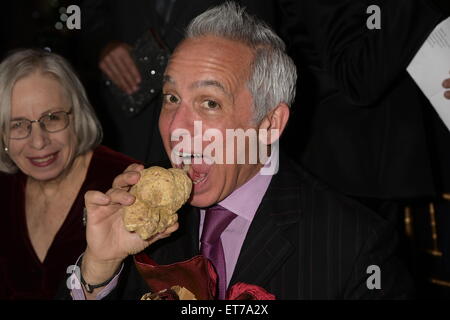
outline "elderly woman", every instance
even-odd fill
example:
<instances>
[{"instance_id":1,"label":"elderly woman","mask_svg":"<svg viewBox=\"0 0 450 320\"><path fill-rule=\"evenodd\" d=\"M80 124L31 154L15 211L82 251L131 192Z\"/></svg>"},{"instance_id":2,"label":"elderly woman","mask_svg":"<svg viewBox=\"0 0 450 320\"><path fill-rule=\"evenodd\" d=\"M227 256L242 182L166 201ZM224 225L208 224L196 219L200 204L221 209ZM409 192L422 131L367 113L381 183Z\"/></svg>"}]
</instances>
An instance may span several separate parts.
<instances>
[{"instance_id":1,"label":"elderly woman","mask_svg":"<svg viewBox=\"0 0 450 320\"><path fill-rule=\"evenodd\" d=\"M45 51L33 50L23 50L10 55L0 65L0 218L1 222L0 243L0 299L41 299L52 298L66 274L66 268L85 250L86 244L83 220L84 194L90 189L106 191L111 185L113 178L134 161L127 157L99 145L102 137L102 130L79 80L69 65L62 57Z\"/></svg>"}]
</instances>

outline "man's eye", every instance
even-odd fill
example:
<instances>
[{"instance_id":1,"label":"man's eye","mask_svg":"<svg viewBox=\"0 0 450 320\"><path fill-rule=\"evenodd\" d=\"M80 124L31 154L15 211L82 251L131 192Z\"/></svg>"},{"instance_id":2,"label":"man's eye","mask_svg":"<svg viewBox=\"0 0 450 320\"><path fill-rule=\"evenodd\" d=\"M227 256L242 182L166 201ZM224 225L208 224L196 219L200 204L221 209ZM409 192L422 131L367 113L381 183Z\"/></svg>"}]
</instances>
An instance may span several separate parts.
<instances>
[{"instance_id":1,"label":"man's eye","mask_svg":"<svg viewBox=\"0 0 450 320\"><path fill-rule=\"evenodd\" d=\"M167 103L175 104L179 102L179 99L175 96L171 94L165 94L163 95L164 97L164 102Z\"/></svg>"},{"instance_id":2,"label":"man's eye","mask_svg":"<svg viewBox=\"0 0 450 320\"><path fill-rule=\"evenodd\" d=\"M220 106L220 104L213 100L207 100L203 102L203 106L209 109L218 109Z\"/></svg>"}]
</instances>

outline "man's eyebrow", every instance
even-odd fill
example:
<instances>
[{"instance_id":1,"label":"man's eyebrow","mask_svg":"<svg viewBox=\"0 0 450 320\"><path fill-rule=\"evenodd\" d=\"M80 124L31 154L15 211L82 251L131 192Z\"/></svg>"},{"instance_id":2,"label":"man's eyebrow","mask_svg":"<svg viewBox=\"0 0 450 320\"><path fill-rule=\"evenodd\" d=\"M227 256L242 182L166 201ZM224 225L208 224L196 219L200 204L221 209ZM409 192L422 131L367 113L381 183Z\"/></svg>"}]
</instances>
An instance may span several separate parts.
<instances>
[{"instance_id":1,"label":"man's eyebrow","mask_svg":"<svg viewBox=\"0 0 450 320\"><path fill-rule=\"evenodd\" d=\"M213 80L202 80L196 82L191 85L191 89L205 87L211 86L215 87L219 89L225 94L231 98L232 98L232 96L219 81Z\"/></svg>"},{"instance_id":2,"label":"man's eyebrow","mask_svg":"<svg viewBox=\"0 0 450 320\"><path fill-rule=\"evenodd\" d=\"M167 83L174 84L175 84L175 81L168 75L164 75L163 78L163 84Z\"/></svg>"},{"instance_id":3,"label":"man's eyebrow","mask_svg":"<svg viewBox=\"0 0 450 320\"><path fill-rule=\"evenodd\" d=\"M219 81L215 80L201 80L194 83L190 86L190 89L194 89L204 87L208 87L210 86L215 87L221 90L224 94L228 96L233 100L234 100L232 94L227 91L223 85ZM175 80L168 75L164 75L163 78L163 84L167 83L175 85Z\"/></svg>"}]
</instances>

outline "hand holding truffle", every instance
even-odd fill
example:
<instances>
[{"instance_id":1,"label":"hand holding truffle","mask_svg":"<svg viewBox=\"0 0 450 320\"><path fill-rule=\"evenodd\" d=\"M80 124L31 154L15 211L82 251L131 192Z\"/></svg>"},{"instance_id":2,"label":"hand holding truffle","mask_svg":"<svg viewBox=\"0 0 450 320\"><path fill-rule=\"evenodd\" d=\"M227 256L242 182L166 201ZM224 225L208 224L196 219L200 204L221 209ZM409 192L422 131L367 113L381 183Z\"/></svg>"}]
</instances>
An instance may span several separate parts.
<instances>
[{"instance_id":1,"label":"hand holding truffle","mask_svg":"<svg viewBox=\"0 0 450 320\"><path fill-rule=\"evenodd\" d=\"M88 191L85 196L85 203L87 211L87 223L86 230L87 248L83 257L82 270L84 279L90 283L101 283L111 277L127 256L141 251L151 244L158 240L169 236L178 229L177 217L175 212L186 202L191 190L191 182L181 170L175 169L151 168L145 171L142 165L133 164L114 180L113 186L106 194L96 191ZM138 183L141 179L142 174L142 182ZM132 230L137 232L127 231Z\"/></svg>"}]
</instances>

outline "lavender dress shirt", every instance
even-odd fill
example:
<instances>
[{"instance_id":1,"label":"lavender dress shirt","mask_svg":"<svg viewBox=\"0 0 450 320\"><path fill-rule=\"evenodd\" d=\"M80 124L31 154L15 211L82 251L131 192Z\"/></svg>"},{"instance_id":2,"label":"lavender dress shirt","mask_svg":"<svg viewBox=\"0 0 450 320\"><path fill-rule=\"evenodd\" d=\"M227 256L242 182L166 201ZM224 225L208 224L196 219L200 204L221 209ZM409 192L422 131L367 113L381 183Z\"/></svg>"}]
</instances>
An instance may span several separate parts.
<instances>
[{"instance_id":1,"label":"lavender dress shirt","mask_svg":"<svg viewBox=\"0 0 450 320\"><path fill-rule=\"evenodd\" d=\"M218 204L237 215L237 216L222 233L221 238L223 248L225 257L227 284L228 285L230 281L239 256L240 251L248 230L257 210L268 187L271 181L272 175L262 175L259 173L252 178L219 203ZM205 212L203 208L200 212L200 226L199 230L203 230L203 224ZM200 231L199 240L201 236Z\"/></svg>"}]
</instances>

